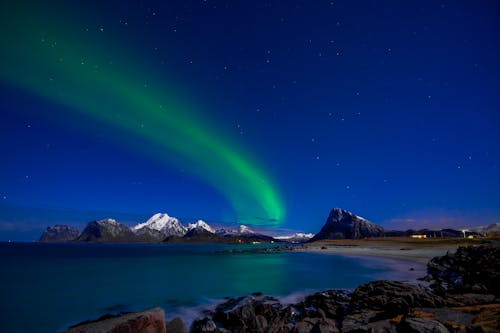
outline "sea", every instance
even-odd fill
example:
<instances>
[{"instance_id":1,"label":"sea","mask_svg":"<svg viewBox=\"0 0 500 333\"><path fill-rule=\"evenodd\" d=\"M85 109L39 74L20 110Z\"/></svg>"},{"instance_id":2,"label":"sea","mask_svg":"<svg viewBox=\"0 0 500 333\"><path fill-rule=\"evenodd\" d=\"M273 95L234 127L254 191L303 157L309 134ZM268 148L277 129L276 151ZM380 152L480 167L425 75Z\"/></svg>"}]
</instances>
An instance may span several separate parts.
<instances>
[{"instance_id":1,"label":"sea","mask_svg":"<svg viewBox=\"0 0 500 333\"><path fill-rule=\"evenodd\" d=\"M416 264L386 259L300 252L280 252L260 253L252 251L264 245L228 245L142 244L51 244L34 242L30 243L0 243L0 331L5 333L48 332L53 333L85 320L94 319L108 313L114 314L127 311L136 311L158 306L164 309L169 320L179 315L188 325L201 314L203 310L213 308L227 297L242 296L257 292L275 296L286 302L296 302L311 292L329 289L352 289L363 283L378 279L412 280L416 278L415 271L410 271Z\"/></svg>"}]
</instances>

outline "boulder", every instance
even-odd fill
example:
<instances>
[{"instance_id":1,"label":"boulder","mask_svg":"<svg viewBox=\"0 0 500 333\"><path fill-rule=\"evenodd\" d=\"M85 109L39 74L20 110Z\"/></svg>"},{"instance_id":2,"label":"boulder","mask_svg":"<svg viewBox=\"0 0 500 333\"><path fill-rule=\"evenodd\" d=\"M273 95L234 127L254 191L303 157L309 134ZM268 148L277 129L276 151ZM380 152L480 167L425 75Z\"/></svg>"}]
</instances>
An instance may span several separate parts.
<instances>
[{"instance_id":1,"label":"boulder","mask_svg":"<svg viewBox=\"0 0 500 333\"><path fill-rule=\"evenodd\" d=\"M323 317L337 320L343 317L347 311L350 299L352 293L344 290L328 290L321 292L315 293L306 297L304 301L298 303L295 307L300 313L302 317Z\"/></svg>"},{"instance_id":2,"label":"boulder","mask_svg":"<svg viewBox=\"0 0 500 333\"><path fill-rule=\"evenodd\" d=\"M365 310L382 311L385 318L391 318L400 314L404 314L408 313L409 309L415 307L437 307L441 306L445 303L442 298L434 294L430 290L419 285L413 285L397 281L380 280L367 283L356 288L351 298L350 307L350 312L360 312Z\"/></svg>"},{"instance_id":3,"label":"boulder","mask_svg":"<svg viewBox=\"0 0 500 333\"><path fill-rule=\"evenodd\" d=\"M285 326L290 320L292 313L290 308L284 308L282 304L275 298L258 293L245 297L232 298L217 306L211 317L195 321L192 332L218 332L224 329L229 331L244 332L278 332L285 331Z\"/></svg>"},{"instance_id":4,"label":"boulder","mask_svg":"<svg viewBox=\"0 0 500 333\"><path fill-rule=\"evenodd\" d=\"M437 321L432 319L422 318L404 318L401 322L398 328L400 332L415 333L449 333L449 331L444 325Z\"/></svg>"},{"instance_id":5,"label":"boulder","mask_svg":"<svg viewBox=\"0 0 500 333\"><path fill-rule=\"evenodd\" d=\"M160 308L154 308L145 311L127 314L104 319L80 324L60 333L165 333L166 329L166 323L164 311Z\"/></svg>"},{"instance_id":6,"label":"boulder","mask_svg":"<svg viewBox=\"0 0 500 333\"><path fill-rule=\"evenodd\" d=\"M173 320L166 323L166 333L187 333L187 328L181 318L177 317L173 319Z\"/></svg>"},{"instance_id":7,"label":"boulder","mask_svg":"<svg viewBox=\"0 0 500 333\"><path fill-rule=\"evenodd\" d=\"M193 323L192 329L191 332L194 333L216 333L221 332L217 327L214 321L209 318L210 317L205 317L205 318L197 320Z\"/></svg>"},{"instance_id":8,"label":"boulder","mask_svg":"<svg viewBox=\"0 0 500 333\"><path fill-rule=\"evenodd\" d=\"M346 317L346 318L342 323L342 333L359 333L361 332L365 333L397 333L397 322L390 320L384 320L372 321L369 319L375 317L373 313L366 313L368 314L355 315L351 315Z\"/></svg>"},{"instance_id":9,"label":"boulder","mask_svg":"<svg viewBox=\"0 0 500 333\"><path fill-rule=\"evenodd\" d=\"M433 281L432 287L437 291L453 293L478 293L491 294L500 296L500 264L500 248L484 246L479 246L459 247L455 253L448 253L444 256L432 258L427 267L427 271L429 275L429 279Z\"/></svg>"},{"instance_id":10,"label":"boulder","mask_svg":"<svg viewBox=\"0 0 500 333\"><path fill-rule=\"evenodd\" d=\"M335 333L339 332L335 321L330 319L320 318L304 318L303 320L295 324L292 330L293 333Z\"/></svg>"}]
</instances>

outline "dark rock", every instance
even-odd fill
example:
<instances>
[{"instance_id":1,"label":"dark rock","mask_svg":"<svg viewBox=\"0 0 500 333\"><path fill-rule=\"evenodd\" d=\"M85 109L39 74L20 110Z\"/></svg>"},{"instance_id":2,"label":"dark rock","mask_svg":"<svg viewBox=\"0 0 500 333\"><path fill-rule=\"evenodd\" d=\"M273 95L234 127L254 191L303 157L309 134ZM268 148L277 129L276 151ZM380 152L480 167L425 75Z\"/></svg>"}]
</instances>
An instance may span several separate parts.
<instances>
[{"instance_id":1,"label":"dark rock","mask_svg":"<svg viewBox=\"0 0 500 333\"><path fill-rule=\"evenodd\" d=\"M260 297L258 293L253 296L232 298L217 306L212 316L212 319L217 329L225 329L234 332L283 332L288 330L285 327L285 323L289 322L292 315L290 308L283 308L283 306L276 298L262 295ZM212 325L206 319L200 321L196 321L193 327L193 332L206 332L206 325Z\"/></svg>"},{"instance_id":2,"label":"dark rock","mask_svg":"<svg viewBox=\"0 0 500 333\"><path fill-rule=\"evenodd\" d=\"M347 311L350 300L351 292L340 290L329 290L323 292L315 293L306 297L304 301L303 301L294 306L301 314L302 318L307 317L323 317L337 320L343 317Z\"/></svg>"},{"instance_id":3,"label":"dark rock","mask_svg":"<svg viewBox=\"0 0 500 333\"><path fill-rule=\"evenodd\" d=\"M431 287L442 292L443 289L450 293L486 293L500 296L500 265L500 249L489 246L470 246L468 247L459 247L455 253L449 253L444 256L434 258L428 263L427 268L428 274L436 281Z\"/></svg>"},{"instance_id":4,"label":"dark rock","mask_svg":"<svg viewBox=\"0 0 500 333\"><path fill-rule=\"evenodd\" d=\"M165 333L166 325L165 315L162 309L158 308L153 308L142 312L130 313L125 315L117 316L83 324L69 328L68 330L60 333L141 333L145 332L150 333Z\"/></svg>"},{"instance_id":5,"label":"dark rock","mask_svg":"<svg viewBox=\"0 0 500 333\"><path fill-rule=\"evenodd\" d=\"M490 294L476 294L469 293L465 294L451 294L447 295L446 299L446 305L451 306L465 306L494 303L495 299L495 296Z\"/></svg>"},{"instance_id":6,"label":"dark rock","mask_svg":"<svg viewBox=\"0 0 500 333\"><path fill-rule=\"evenodd\" d=\"M378 313L373 311L368 310L361 313L352 314L345 317L342 323L342 332L349 333L367 332L393 333L397 333L397 321L391 320L377 320Z\"/></svg>"},{"instance_id":7,"label":"dark rock","mask_svg":"<svg viewBox=\"0 0 500 333\"><path fill-rule=\"evenodd\" d=\"M321 318L304 318L303 320L295 325L292 330L293 333L336 333L340 330L336 327L336 323L334 320Z\"/></svg>"},{"instance_id":8,"label":"dark rock","mask_svg":"<svg viewBox=\"0 0 500 333\"><path fill-rule=\"evenodd\" d=\"M351 299L350 306L352 312L360 312L364 310L383 311L386 318L393 317L400 314L406 314L410 308L417 307L437 307L444 304L443 299L422 286L406 284L402 282L382 280L368 283L356 288Z\"/></svg>"},{"instance_id":9,"label":"dark rock","mask_svg":"<svg viewBox=\"0 0 500 333\"><path fill-rule=\"evenodd\" d=\"M217 327L214 321L207 317L200 320L196 320L193 324L193 326L191 332L194 333L198 333L196 332L203 333L213 333L211 332L217 333L221 332Z\"/></svg>"},{"instance_id":10,"label":"dark rock","mask_svg":"<svg viewBox=\"0 0 500 333\"><path fill-rule=\"evenodd\" d=\"M66 242L75 240L79 236L80 232L75 228L71 226L67 225L53 225L55 226L50 226L46 228L46 229L40 238L39 242Z\"/></svg>"},{"instance_id":11,"label":"dark rock","mask_svg":"<svg viewBox=\"0 0 500 333\"><path fill-rule=\"evenodd\" d=\"M187 328L181 318L177 317L178 318L174 318L173 320L166 323L166 333L187 333Z\"/></svg>"},{"instance_id":12,"label":"dark rock","mask_svg":"<svg viewBox=\"0 0 500 333\"><path fill-rule=\"evenodd\" d=\"M338 208L334 208L330 213L328 218L325 224L320 231L312 238L307 242L312 242L327 239L341 239L345 238L350 239L356 239L368 237L379 237L384 235L384 230L382 227L375 224L348 211Z\"/></svg>"},{"instance_id":13,"label":"dark rock","mask_svg":"<svg viewBox=\"0 0 500 333\"><path fill-rule=\"evenodd\" d=\"M398 328L400 332L415 333L449 333L449 331L444 325L439 322L435 320L423 318L404 318L401 322Z\"/></svg>"},{"instance_id":14,"label":"dark rock","mask_svg":"<svg viewBox=\"0 0 500 333\"><path fill-rule=\"evenodd\" d=\"M467 325L471 325L475 317L474 315L461 311L455 309L451 309L446 307L440 308L427 308L419 309L412 313L410 317L417 317L437 320L443 323L446 323L451 326L458 327Z\"/></svg>"},{"instance_id":15,"label":"dark rock","mask_svg":"<svg viewBox=\"0 0 500 333\"><path fill-rule=\"evenodd\" d=\"M310 333L313 327L314 327L313 323L312 323L307 320L304 320L300 322L296 323L292 330L292 333Z\"/></svg>"}]
</instances>

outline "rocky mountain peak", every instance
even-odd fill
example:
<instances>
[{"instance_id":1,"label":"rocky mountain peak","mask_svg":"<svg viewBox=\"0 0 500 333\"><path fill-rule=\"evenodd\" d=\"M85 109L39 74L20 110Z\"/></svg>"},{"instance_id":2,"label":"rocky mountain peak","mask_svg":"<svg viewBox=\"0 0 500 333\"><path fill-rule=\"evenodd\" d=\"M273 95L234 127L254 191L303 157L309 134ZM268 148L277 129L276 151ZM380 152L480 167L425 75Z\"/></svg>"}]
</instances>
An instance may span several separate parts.
<instances>
[{"instance_id":1,"label":"rocky mountain peak","mask_svg":"<svg viewBox=\"0 0 500 333\"><path fill-rule=\"evenodd\" d=\"M382 227L366 219L356 215L346 210L339 208L333 208L330 213L325 224L322 228L310 241L314 241L326 239L357 239L367 237L378 237L383 236L384 230Z\"/></svg>"},{"instance_id":2,"label":"rocky mountain peak","mask_svg":"<svg viewBox=\"0 0 500 333\"><path fill-rule=\"evenodd\" d=\"M55 226L50 226L46 228L40 239L41 242L65 242L75 240L80 234L79 230L71 226L67 225L53 225Z\"/></svg>"},{"instance_id":3,"label":"rocky mountain peak","mask_svg":"<svg viewBox=\"0 0 500 333\"><path fill-rule=\"evenodd\" d=\"M199 230L200 229L207 231L211 233L216 233L216 230L215 230L203 220L199 220L195 223L192 223L188 224L188 230L197 229Z\"/></svg>"},{"instance_id":4,"label":"rocky mountain peak","mask_svg":"<svg viewBox=\"0 0 500 333\"><path fill-rule=\"evenodd\" d=\"M172 217L165 213L156 213L147 220L146 222L138 224L131 228L133 232L140 235L147 234L156 235L157 238L164 238L170 236L182 236L187 232L187 228L182 225L176 217Z\"/></svg>"}]
</instances>

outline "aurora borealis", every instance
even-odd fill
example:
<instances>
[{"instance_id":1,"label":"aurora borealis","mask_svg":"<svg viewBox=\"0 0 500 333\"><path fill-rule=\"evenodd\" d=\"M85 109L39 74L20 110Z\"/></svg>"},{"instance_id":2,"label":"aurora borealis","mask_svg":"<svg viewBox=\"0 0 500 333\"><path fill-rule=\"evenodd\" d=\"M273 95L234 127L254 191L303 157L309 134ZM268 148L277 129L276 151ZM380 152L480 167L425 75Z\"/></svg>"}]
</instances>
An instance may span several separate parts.
<instances>
[{"instance_id":1,"label":"aurora borealis","mask_svg":"<svg viewBox=\"0 0 500 333\"><path fill-rule=\"evenodd\" d=\"M166 163L177 163L219 190L232 204L239 220L244 220L248 223L278 223L284 216L284 207L278 192L260 166L235 144L230 143L230 139L216 133L215 129L211 128L208 121L203 121L196 116L196 108L186 101L181 100L171 88L158 80L147 66L138 74L130 70L140 59L125 61L116 53L94 46L92 42L82 39L76 44L72 35L56 27L68 24L61 21L49 11L40 19L40 8L22 7L11 10L2 10L2 29L5 33L2 39L2 53L7 59L1 69L3 79L31 92L67 106L69 112L79 111L112 125L125 129L132 135L145 140L146 145L136 148L147 151L147 145L153 143L160 151L150 150L150 154ZM143 81L148 84L138 84L137 77L152 79ZM107 59L121 58L121 64ZM250 220L252 216L264 217L256 220ZM177 158L170 158L171 152L175 153ZM131 139L123 139L125 144Z\"/></svg>"},{"instance_id":2,"label":"aurora borealis","mask_svg":"<svg viewBox=\"0 0 500 333\"><path fill-rule=\"evenodd\" d=\"M500 138L498 132L500 125L500 51L499 6L496 2L374 1L268 1L234 2L210 0L71 1L51 0L4 2L0 5L0 157L0 239L34 239L47 224L64 223L83 226L90 220L111 217L132 225L160 211L187 220L200 218L215 224L249 224L283 233L294 231L317 232L332 207L342 207L391 229L460 227L500 222Z\"/></svg>"}]
</instances>

